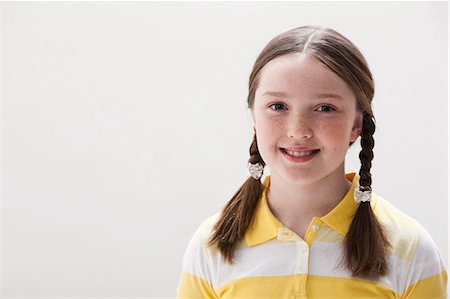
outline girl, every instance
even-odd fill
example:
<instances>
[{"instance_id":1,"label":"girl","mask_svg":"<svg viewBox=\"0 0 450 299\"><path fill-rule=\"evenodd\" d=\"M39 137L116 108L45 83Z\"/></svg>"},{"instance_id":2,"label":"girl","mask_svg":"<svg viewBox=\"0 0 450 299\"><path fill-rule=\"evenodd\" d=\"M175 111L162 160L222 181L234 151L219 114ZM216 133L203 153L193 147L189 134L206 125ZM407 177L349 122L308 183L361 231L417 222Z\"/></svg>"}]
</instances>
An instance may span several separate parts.
<instances>
[{"instance_id":1,"label":"girl","mask_svg":"<svg viewBox=\"0 0 450 299\"><path fill-rule=\"evenodd\" d=\"M250 148L249 177L220 213L205 220L192 238L184 257L183 268L177 292L177 298L442 298L446 298L447 274L437 247L426 230L416 221L371 191L371 163L373 155L375 123L371 103L375 91L372 75L362 54L348 39L332 29L315 26L305 26L290 30L277 36L268 43L256 60L249 79L248 107L251 111L255 134ZM361 135L360 173L345 173L344 161L347 150L356 140ZM262 173L267 164L271 173L261 182Z\"/></svg>"}]
</instances>

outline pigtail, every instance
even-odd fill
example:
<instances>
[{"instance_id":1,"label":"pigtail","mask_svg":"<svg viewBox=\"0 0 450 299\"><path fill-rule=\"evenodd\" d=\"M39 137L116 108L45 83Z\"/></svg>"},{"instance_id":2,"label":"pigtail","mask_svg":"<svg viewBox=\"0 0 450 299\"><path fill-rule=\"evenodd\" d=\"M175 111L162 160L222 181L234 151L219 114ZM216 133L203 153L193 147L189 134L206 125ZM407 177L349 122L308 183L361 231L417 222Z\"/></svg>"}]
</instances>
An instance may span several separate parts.
<instances>
[{"instance_id":1,"label":"pigtail","mask_svg":"<svg viewBox=\"0 0 450 299\"><path fill-rule=\"evenodd\" d=\"M223 209L219 218L213 227L212 233L208 241L208 245L216 247L228 263L232 264L235 263L234 256L235 245L239 240L243 238L248 227L251 222L258 201L263 191L264 187L260 180L257 180L250 176L233 196ZM265 167L265 163L260 155L258 148L255 133L250 149L250 153L249 164L261 163Z\"/></svg>"},{"instance_id":2,"label":"pigtail","mask_svg":"<svg viewBox=\"0 0 450 299\"><path fill-rule=\"evenodd\" d=\"M364 276L375 277L384 276L388 270L388 263L387 258L391 245L381 225L377 219L371 207L370 202L360 202L360 203L344 241L345 245L345 259L347 267L353 272L353 276ZM370 171L373 155L375 124L373 117L369 113L364 113L361 140L361 145L362 149L359 156L361 162L360 177L360 186L366 191L371 190L372 179Z\"/></svg>"}]
</instances>

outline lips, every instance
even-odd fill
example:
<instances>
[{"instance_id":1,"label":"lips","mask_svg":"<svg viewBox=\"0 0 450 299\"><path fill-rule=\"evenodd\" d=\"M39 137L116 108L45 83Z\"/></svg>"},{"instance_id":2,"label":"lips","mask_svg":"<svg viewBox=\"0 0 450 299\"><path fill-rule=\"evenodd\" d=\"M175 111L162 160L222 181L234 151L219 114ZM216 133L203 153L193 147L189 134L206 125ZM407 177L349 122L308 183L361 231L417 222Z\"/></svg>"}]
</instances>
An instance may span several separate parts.
<instances>
[{"instance_id":1,"label":"lips","mask_svg":"<svg viewBox=\"0 0 450 299\"><path fill-rule=\"evenodd\" d=\"M286 149L284 149L286 153L290 154L290 155L298 157L311 155L313 153L319 150L300 151L294 151Z\"/></svg>"},{"instance_id":2,"label":"lips","mask_svg":"<svg viewBox=\"0 0 450 299\"><path fill-rule=\"evenodd\" d=\"M286 158L291 161L296 162L305 162L310 160L314 158L320 151L319 149L310 149L302 148L301 150L298 148L290 148L288 149L284 148L280 148L281 151Z\"/></svg>"}]
</instances>

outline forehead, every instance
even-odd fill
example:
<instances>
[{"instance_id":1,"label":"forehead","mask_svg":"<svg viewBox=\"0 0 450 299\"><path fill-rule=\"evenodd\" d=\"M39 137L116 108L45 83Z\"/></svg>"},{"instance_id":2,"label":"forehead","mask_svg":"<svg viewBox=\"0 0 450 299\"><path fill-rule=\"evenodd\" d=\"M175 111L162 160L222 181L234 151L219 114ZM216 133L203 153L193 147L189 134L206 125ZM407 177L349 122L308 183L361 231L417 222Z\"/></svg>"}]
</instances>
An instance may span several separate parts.
<instances>
[{"instance_id":1,"label":"forehead","mask_svg":"<svg viewBox=\"0 0 450 299\"><path fill-rule=\"evenodd\" d=\"M313 56L301 53L295 53L278 57L268 62L261 71L260 80L256 94L259 95L268 91L281 91L291 95L299 95L306 96L319 93L336 93L345 98L353 98L354 96L352 91L348 86L345 81L332 71L325 65Z\"/></svg>"}]
</instances>

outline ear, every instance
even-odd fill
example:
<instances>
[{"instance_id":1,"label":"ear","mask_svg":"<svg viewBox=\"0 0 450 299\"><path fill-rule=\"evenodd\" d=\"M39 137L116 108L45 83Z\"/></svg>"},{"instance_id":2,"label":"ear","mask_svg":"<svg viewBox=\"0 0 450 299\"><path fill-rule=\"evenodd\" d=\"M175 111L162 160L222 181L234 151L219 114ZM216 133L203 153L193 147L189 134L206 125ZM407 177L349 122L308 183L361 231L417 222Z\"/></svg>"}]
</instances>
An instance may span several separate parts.
<instances>
[{"instance_id":1,"label":"ear","mask_svg":"<svg viewBox=\"0 0 450 299\"><path fill-rule=\"evenodd\" d=\"M363 118L363 112L358 110L357 113L352 130L351 135L351 141L352 143L355 142L358 137L361 133L362 132Z\"/></svg>"}]
</instances>

